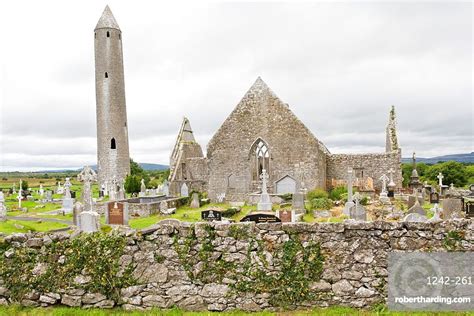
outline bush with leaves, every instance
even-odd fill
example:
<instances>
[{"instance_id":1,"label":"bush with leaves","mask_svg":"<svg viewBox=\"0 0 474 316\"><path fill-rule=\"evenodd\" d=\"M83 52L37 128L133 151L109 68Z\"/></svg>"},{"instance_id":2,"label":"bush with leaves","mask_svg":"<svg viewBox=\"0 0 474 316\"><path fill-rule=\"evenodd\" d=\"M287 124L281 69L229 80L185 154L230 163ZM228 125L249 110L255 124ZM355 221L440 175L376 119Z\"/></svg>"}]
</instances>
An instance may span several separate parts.
<instances>
[{"instance_id":1,"label":"bush with leaves","mask_svg":"<svg viewBox=\"0 0 474 316\"><path fill-rule=\"evenodd\" d=\"M327 210L331 209L333 205L333 201L331 199L325 198L315 198L310 200L311 208L314 210Z\"/></svg>"},{"instance_id":2,"label":"bush with leaves","mask_svg":"<svg viewBox=\"0 0 474 316\"><path fill-rule=\"evenodd\" d=\"M307 199L310 200L316 199L319 198L328 198L329 196L329 195L325 190L321 189L314 189L316 190L309 191L307 194Z\"/></svg>"},{"instance_id":3,"label":"bush with leaves","mask_svg":"<svg viewBox=\"0 0 474 316\"><path fill-rule=\"evenodd\" d=\"M329 198L330 198L333 200L341 200L344 193L347 193L347 188L344 186L339 186L332 189L329 194Z\"/></svg>"}]
</instances>

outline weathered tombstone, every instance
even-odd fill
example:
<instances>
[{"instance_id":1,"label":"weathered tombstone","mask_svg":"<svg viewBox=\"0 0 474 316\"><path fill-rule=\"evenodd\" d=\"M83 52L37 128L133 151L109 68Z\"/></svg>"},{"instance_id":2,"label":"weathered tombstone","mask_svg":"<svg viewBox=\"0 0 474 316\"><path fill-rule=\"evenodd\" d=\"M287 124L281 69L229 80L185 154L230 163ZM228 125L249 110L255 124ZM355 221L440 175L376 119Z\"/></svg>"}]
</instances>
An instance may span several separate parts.
<instances>
[{"instance_id":1,"label":"weathered tombstone","mask_svg":"<svg viewBox=\"0 0 474 316\"><path fill-rule=\"evenodd\" d=\"M192 200L190 204L190 207L194 209L198 208L200 207L199 194L197 193L193 193L192 196Z\"/></svg>"},{"instance_id":2,"label":"weathered tombstone","mask_svg":"<svg viewBox=\"0 0 474 316\"><path fill-rule=\"evenodd\" d=\"M426 210L424 210L420 203L419 199L417 195L415 195L415 202L413 206L408 209L408 213L410 214L412 213L416 213L418 214L426 217Z\"/></svg>"},{"instance_id":3,"label":"weathered tombstone","mask_svg":"<svg viewBox=\"0 0 474 316\"><path fill-rule=\"evenodd\" d=\"M273 214L269 213L251 213L242 218L241 222L248 222L252 221L258 223L266 223L277 222L281 222L281 220Z\"/></svg>"},{"instance_id":4,"label":"weathered tombstone","mask_svg":"<svg viewBox=\"0 0 474 316\"><path fill-rule=\"evenodd\" d=\"M73 215L73 224L77 226L80 226L80 214L82 213L83 209L83 204L78 201L74 204Z\"/></svg>"},{"instance_id":5,"label":"weathered tombstone","mask_svg":"<svg viewBox=\"0 0 474 316\"><path fill-rule=\"evenodd\" d=\"M425 202L424 201L423 197L419 196L418 195L416 191L414 194L415 195L409 195L408 198L408 208L410 208L414 206L417 199L418 199L419 204L421 205Z\"/></svg>"},{"instance_id":6,"label":"weathered tombstone","mask_svg":"<svg viewBox=\"0 0 474 316\"><path fill-rule=\"evenodd\" d=\"M221 221L222 219L222 215L220 211L214 210L206 210L201 212L201 218L202 220L211 221Z\"/></svg>"},{"instance_id":7,"label":"weathered tombstone","mask_svg":"<svg viewBox=\"0 0 474 316\"><path fill-rule=\"evenodd\" d=\"M382 190L379 197L380 202L382 202L382 204L390 204L390 200L388 196L387 187L387 181L389 181L389 179L384 173L380 178L379 180L382 181Z\"/></svg>"},{"instance_id":8,"label":"weathered tombstone","mask_svg":"<svg viewBox=\"0 0 474 316\"><path fill-rule=\"evenodd\" d=\"M365 208L361 205L359 204L360 200L360 193L356 192L353 197L355 204L350 210L350 218L355 220L358 221L367 221L367 216Z\"/></svg>"},{"instance_id":9,"label":"weathered tombstone","mask_svg":"<svg viewBox=\"0 0 474 316\"><path fill-rule=\"evenodd\" d=\"M272 205L270 197L267 191L267 180L269 179L269 175L267 174L265 169L263 169L260 178L262 181L262 191L260 195L260 199L257 205L257 210L260 211L271 211L272 209Z\"/></svg>"},{"instance_id":10,"label":"weathered tombstone","mask_svg":"<svg viewBox=\"0 0 474 316\"><path fill-rule=\"evenodd\" d=\"M39 193L40 197L43 197L44 195L44 191L43 186L44 185L40 184Z\"/></svg>"},{"instance_id":11,"label":"weathered tombstone","mask_svg":"<svg viewBox=\"0 0 474 316\"><path fill-rule=\"evenodd\" d=\"M56 191L56 194L64 194L64 189L65 188L61 187L61 182L58 182L58 187Z\"/></svg>"},{"instance_id":12,"label":"weathered tombstone","mask_svg":"<svg viewBox=\"0 0 474 316\"><path fill-rule=\"evenodd\" d=\"M183 183L180 189L180 196L183 197L188 197L189 195L189 189L186 183Z\"/></svg>"},{"instance_id":13,"label":"weathered tombstone","mask_svg":"<svg viewBox=\"0 0 474 316\"><path fill-rule=\"evenodd\" d=\"M439 194L436 192L431 192L430 195L430 203L439 203Z\"/></svg>"},{"instance_id":14,"label":"weathered tombstone","mask_svg":"<svg viewBox=\"0 0 474 316\"><path fill-rule=\"evenodd\" d=\"M316 218L328 218L332 216L331 212L328 210L317 210L313 211L313 216Z\"/></svg>"},{"instance_id":15,"label":"weathered tombstone","mask_svg":"<svg viewBox=\"0 0 474 316\"><path fill-rule=\"evenodd\" d=\"M100 216L97 212L91 211L85 211L81 213L80 214L79 227L80 231L90 233L99 231L100 227Z\"/></svg>"},{"instance_id":16,"label":"weathered tombstone","mask_svg":"<svg viewBox=\"0 0 474 316\"><path fill-rule=\"evenodd\" d=\"M118 200L124 200L126 197L125 191L124 184L125 181L123 179L121 180L120 181L118 195Z\"/></svg>"},{"instance_id":17,"label":"weathered tombstone","mask_svg":"<svg viewBox=\"0 0 474 316\"><path fill-rule=\"evenodd\" d=\"M463 200L464 205L464 209L467 218L474 218L474 197L464 197Z\"/></svg>"},{"instance_id":18,"label":"weathered tombstone","mask_svg":"<svg viewBox=\"0 0 474 316\"><path fill-rule=\"evenodd\" d=\"M293 222L293 211L284 209L278 211L278 217L280 218L281 222Z\"/></svg>"},{"instance_id":19,"label":"weathered tombstone","mask_svg":"<svg viewBox=\"0 0 474 316\"><path fill-rule=\"evenodd\" d=\"M146 194L146 186L144 180L145 179L141 179L141 185L139 195L139 197L144 197Z\"/></svg>"},{"instance_id":20,"label":"weathered tombstone","mask_svg":"<svg viewBox=\"0 0 474 316\"><path fill-rule=\"evenodd\" d=\"M462 200L458 198L447 198L442 201L443 217L443 219L447 219L459 217L461 212L462 212L463 207Z\"/></svg>"},{"instance_id":21,"label":"weathered tombstone","mask_svg":"<svg viewBox=\"0 0 474 316\"><path fill-rule=\"evenodd\" d=\"M167 180L165 180L163 184L163 193L165 196L169 196L169 184Z\"/></svg>"},{"instance_id":22,"label":"weathered tombstone","mask_svg":"<svg viewBox=\"0 0 474 316\"><path fill-rule=\"evenodd\" d=\"M4 201L5 201L3 192L0 189L0 222L6 221L7 217L7 209L5 205L4 206Z\"/></svg>"},{"instance_id":23,"label":"weathered tombstone","mask_svg":"<svg viewBox=\"0 0 474 316\"><path fill-rule=\"evenodd\" d=\"M128 203L124 203L115 201L107 204L106 215L106 223L112 225L128 225Z\"/></svg>"},{"instance_id":24,"label":"weathered tombstone","mask_svg":"<svg viewBox=\"0 0 474 316\"><path fill-rule=\"evenodd\" d=\"M429 222L433 222L442 221L440 215L443 210L440 208L439 208L438 204L435 204L433 208L429 209L434 213L433 217L428 220Z\"/></svg>"},{"instance_id":25,"label":"weathered tombstone","mask_svg":"<svg viewBox=\"0 0 474 316\"><path fill-rule=\"evenodd\" d=\"M292 210L296 212L297 213L304 213L305 209L304 200L304 195L302 192L298 191L294 193L292 197Z\"/></svg>"},{"instance_id":26,"label":"weathered tombstone","mask_svg":"<svg viewBox=\"0 0 474 316\"><path fill-rule=\"evenodd\" d=\"M71 183L70 182L70 178L66 178L66 180L64 186L65 190L65 194L62 203L62 208L65 214L66 213L72 213L74 204L74 199L72 199L70 192Z\"/></svg>"},{"instance_id":27,"label":"weathered tombstone","mask_svg":"<svg viewBox=\"0 0 474 316\"><path fill-rule=\"evenodd\" d=\"M22 208L21 204L22 198L23 200L22 193L22 181L20 178L20 184L17 198L18 200L18 206L20 210Z\"/></svg>"},{"instance_id":28,"label":"weathered tombstone","mask_svg":"<svg viewBox=\"0 0 474 316\"><path fill-rule=\"evenodd\" d=\"M387 195L390 199L391 196L392 198L394 197L396 185L393 180L393 175L394 171L393 168L390 168L388 172L389 172L390 176L390 181L387 186L388 190Z\"/></svg>"},{"instance_id":29,"label":"weathered tombstone","mask_svg":"<svg viewBox=\"0 0 474 316\"><path fill-rule=\"evenodd\" d=\"M48 202L52 202L53 200L53 196L52 198L53 194L52 196L52 191L48 190L47 192L46 190L46 201Z\"/></svg>"},{"instance_id":30,"label":"weathered tombstone","mask_svg":"<svg viewBox=\"0 0 474 316\"><path fill-rule=\"evenodd\" d=\"M348 178L347 182L348 198L347 203L346 201L345 206L343 212L344 215L350 216L350 209L355 205L353 201L352 188L352 176L353 172L352 168L348 168Z\"/></svg>"},{"instance_id":31,"label":"weathered tombstone","mask_svg":"<svg viewBox=\"0 0 474 316\"><path fill-rule=\"evenodd\" d=\"M405 222L425 222L427 221L427 217L423 215L421 215L417 213L411 213L407 215L406 215L404 219L402 220Z\"/></svg>"}]
</instances>

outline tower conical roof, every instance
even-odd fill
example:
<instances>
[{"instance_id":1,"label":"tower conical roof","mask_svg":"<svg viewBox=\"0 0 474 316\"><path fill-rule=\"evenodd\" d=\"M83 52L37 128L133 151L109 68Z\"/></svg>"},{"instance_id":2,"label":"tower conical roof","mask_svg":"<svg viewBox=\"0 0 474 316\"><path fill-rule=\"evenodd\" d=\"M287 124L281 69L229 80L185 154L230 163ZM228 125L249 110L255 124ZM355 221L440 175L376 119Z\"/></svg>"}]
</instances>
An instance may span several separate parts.
<instances>
[{"instance_id":1,"label":"tower conical roof","mask_svg":"<svg viewBox=\"0 0 474 316\"><path fill-rule=\"evenodd\" d=\"M106 28L110 28L120 30L120 28L113 15L108 5L107 5L104 10L95 28L96 29Z\"/></svg>"}]
</instances>

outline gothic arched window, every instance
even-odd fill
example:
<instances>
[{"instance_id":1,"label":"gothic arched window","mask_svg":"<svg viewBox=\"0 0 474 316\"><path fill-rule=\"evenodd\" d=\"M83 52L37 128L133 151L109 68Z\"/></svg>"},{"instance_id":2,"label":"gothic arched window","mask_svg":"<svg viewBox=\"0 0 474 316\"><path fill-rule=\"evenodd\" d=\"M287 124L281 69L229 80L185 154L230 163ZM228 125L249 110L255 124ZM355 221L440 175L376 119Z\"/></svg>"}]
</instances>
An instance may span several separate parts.
<instances>
[{"instance_id":1,"label":"gothic arched window","mask_svg":"<svg viewBox=\"0 0 474 316\"><path fill-rule=\"evenodd\" d=\"M252 175L252 181L259 181L263 168L269 173L269 159L270 157L268 145L261 139L259 138L252 147L251 152L251 156L254 159L251 159Z\"/></svg>"},{"instance_id":2,"label":"gothic arched window","mask_svg":"<svg viewBox=\"0 0 474 316\"><path fill-rule=\"evenodd\" d=\"M115 138L112 138L111 141L111 149L116 149L116 143Z\"/></svg>"}]
</instances>

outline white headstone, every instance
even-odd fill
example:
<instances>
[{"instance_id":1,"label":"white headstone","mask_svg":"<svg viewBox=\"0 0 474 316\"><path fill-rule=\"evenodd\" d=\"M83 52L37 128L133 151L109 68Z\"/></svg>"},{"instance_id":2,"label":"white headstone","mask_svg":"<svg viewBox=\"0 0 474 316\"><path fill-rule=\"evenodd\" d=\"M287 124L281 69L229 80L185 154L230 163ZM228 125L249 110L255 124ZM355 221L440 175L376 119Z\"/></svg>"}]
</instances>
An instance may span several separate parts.
<instances>
[{"instance_id":1,"label":"white headstone","mask_svg":"<svg viewBox=\"0 0 474 316\"><path fill-rule=\"evenodd\" d=\"M433 222L442 221L441 217L440 219L440 214L442 211L442 210L437 203L435 203L433 208L429 209L434 213L433 217L428 220L429 222Z\"/></svg>"},{"instance_id":2,"label":"white headstone","mask_svg":"<svg viewBox=\"0 0 474 316\"><path fill-rule=\"evenodd\" d=\"M389 179L384 173L379 179L381 182L382 180L382 190L380 194L379 199L383 204L390 204L390 199L388 196L387 187L387 183L389 180Z\"/></svg>"},{"instance_id":3,"label":"white headstone","mask_svg":"<svg viewBox=\"0 0 474 316\"><path fill-rule=\"evenodd\" d=\"M146 187L144 179L141 179L141 185L139 195L139 197L144 197L146 194Z\"/></svg>"},{"instance_id":4,"label":"white headstone","mask_svg":"<svg viewBox=\"0 0 474 316\"><path fill-rule=\"evenodd\" d=\"M190 206L191 208L195 209L200 207L199 194L197 193L193 193L192 196L192 200Z\"/></svg>"},{"instance_id":5,"label":"white headstone","mask_svg":"<svg viewBox=\"0 0 474 316\"><path fill-rule=\"evenodd\" d=\"M260 178L262 181L262 191L260 197L260 199L257 205L257 210L260 211L271 211L272 209L272 205L270 197L267 191L267 180L269 179L269 175L267 174L265 169L262 169L262 175L261 173Z\"/></svg>"},{"instance_id":6,"label":"white headstone","mask_svg":"<svg viewBox=\"0 0 474 316\"><path fill-rule=\"evenodd\" d=\"M70 187L71 187L70 178L66 178L65 185L64 183L65 192L64 197L62 203L62 208L64 213L72 213L74 205L74 199L71 198Z\"/></svg>"},{"instance_id":7,"label":"white headstone","mask_svg":"<svg viewBox=\"0 0 474 316\"><path fill-rule=\"evenodd\" d=\"M4 206L4 201L5 201L3 192L0 189L0 222L5 221L6 221L7 217L7 209L5 205Z\"/></svg>"},{"instance_id":8,"label":"white headstone","mask_svg":"<svg viewBox=\"0 0 474 316\"><path fill-rule=\"evenodd\" d=\"M367 221L367 216L365 208L361 205L359 204L361 197L360 195L357 191L353 196L354 202L355 200L355 204L350 210L350 218L355 220L358 221Z\"/></svg>"},{"instance_id":9,"label":"white headstone","mask_svg":"<svg viewBox=\"0 0 474 316\"><path fill-rule=\"evenodd\" d=\"M219 203L223 203L225 199L225 192L223 193L221 193L216 196L217 202Z\"/></svg>"},{"instance_id":10,"label":"white headstone","mask_svg":"<svg viewBox=\"0 0 474 316\"><path fill-rule=\"evenodd\" d=\"M421 215L417 213L411 213L407 215L406 215L404 219L402 220L405 222L425 222L427 221L427 217L423 215Z\"/></svg>"},{"instance_id":11,"label":"white headstone","mask_svg":"<svg viewBox=\"0 0 474 316\"><path fill-rule=\"evenodd\" d=\"M186 183L183 183L181 187L180 193L181 197L188 197L189 195L189 191L188 187Z\"/></svg>"},{"instance_id":12,"label":"white headstone","mask_svg":"<svg viewBox=\"0 0 474 316\"><path fill-rule=\"evenodd\" d=\"M42 198L44 195L44 191L42 183L41 185L40 183L39 194Z\"/></svg>"},{"instance_id":13,"label":"white headstone","mask_svg":"<svg viewBox=\"0 0 474 316\"><path fill-rule=\"evenodd\" d=\"M18 200L18 206L21 210L22 193L22 181L20 178L20 184L17 198Z\"/></svg>"},{"instance_id":14,"label":"white headstone","mask_svg":"<svg viewBox=\"0 0 474 316\"><path fill-rule=\"evenodd\" d=\"M97 212L91 211L85 211L80 214L79 227L80 231L90 233L99 231L100 227L100 216Z\"/></svg>"}]
</instances>

